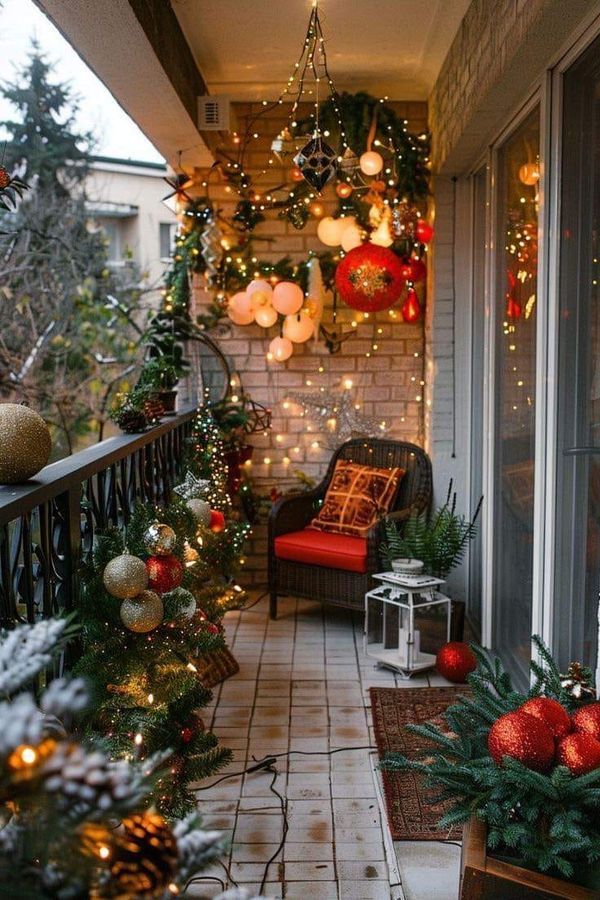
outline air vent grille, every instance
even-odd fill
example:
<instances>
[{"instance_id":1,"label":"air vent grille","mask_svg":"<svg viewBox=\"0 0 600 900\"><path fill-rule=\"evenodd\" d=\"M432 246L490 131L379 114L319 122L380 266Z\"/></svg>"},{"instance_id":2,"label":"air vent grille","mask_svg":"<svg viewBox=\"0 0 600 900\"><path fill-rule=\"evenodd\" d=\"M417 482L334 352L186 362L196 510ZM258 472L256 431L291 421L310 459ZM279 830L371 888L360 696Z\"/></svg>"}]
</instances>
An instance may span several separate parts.
<instances>
[{"instance_id":1,"label":"air vent grille","mask_svg":"<svg viewBox=\"0 0 600 900\"><path fill-rule=\"evenodd\" d=\"M228 131L230 126L230 98L224 95L207 95L198 97L198 111L199 129L209 131L213 130Z\"/></svg>"}]
</instances>

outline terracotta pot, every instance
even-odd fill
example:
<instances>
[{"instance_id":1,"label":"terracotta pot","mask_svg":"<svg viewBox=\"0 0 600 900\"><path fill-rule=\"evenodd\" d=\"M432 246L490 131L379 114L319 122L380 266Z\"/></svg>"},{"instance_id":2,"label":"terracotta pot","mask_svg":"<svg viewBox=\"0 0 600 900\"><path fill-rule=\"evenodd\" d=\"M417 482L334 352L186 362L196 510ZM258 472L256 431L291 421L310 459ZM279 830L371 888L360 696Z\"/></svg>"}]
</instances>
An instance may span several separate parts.
<instances>
[{"instance_id":1,"label":"terracotta pot","mask_svg":"<svg viewBox=\"0 0 600 900\"><path fill-rule=\"evenodd\" d=\"M225 456L228 467L227 489L230 496L235 495L239 489L241 481L242 467L247 460L251 459L254 451L254 447L246 444L245 446L227 451Z\"/></svg>"}]
</instances>

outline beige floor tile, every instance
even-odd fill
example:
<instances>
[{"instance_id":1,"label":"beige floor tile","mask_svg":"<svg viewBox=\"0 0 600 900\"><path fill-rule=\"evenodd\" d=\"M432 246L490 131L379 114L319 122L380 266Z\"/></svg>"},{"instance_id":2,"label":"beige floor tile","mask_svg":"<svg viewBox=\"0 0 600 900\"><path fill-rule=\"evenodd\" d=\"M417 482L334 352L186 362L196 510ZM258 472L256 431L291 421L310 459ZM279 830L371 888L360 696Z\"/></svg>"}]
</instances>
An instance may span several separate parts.
<instances>
[{"instance_id":1,"label":"beige floor tile","mask_svg":"<svg viewBox=\"0 0 600 900\"><path fill-rule=\"evenodd\" d=\"M318 881L320 880L331 881L335 879L335 870L332 862L322 861L317 861L313 862L307 861L305 862L290 862L285 864L285 878L286 882L301 881Z\"/></svg>"}]
</instances>

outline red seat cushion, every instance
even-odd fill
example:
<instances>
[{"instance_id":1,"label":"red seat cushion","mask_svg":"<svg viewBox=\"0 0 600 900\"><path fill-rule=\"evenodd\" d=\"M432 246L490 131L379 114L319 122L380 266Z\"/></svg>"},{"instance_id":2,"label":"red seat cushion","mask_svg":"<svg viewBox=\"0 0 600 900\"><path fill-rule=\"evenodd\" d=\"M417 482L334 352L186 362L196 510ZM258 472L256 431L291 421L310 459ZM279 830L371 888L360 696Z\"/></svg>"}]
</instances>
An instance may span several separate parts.
<instances>
[{"instance_id":1,"label":"red seat cushion","mask_svg":"<svg viewBox=\"0 0 600 900\"><path fill-rule=\"evenodd\" d=\"M320 531L312 528L308 528L280 536L275 539L275 556L280 559L362 573L367 572L367 542L364 538Z\"/></svg>"}]
</instances>

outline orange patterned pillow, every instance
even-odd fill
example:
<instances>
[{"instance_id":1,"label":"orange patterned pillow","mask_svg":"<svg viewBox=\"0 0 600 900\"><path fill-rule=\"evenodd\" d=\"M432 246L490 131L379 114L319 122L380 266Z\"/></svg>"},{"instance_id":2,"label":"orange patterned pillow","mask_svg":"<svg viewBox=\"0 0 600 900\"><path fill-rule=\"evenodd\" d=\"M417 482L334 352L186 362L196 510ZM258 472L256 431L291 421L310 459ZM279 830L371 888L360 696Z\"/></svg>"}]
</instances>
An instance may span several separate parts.
<instances>
[{"instance_id":1,"label":"orange patterned pillow","mask_svg":"<svg viewBox=\"0 0 600 900\"><path fill-rule=\"evenodd\" d=\"M322 506L317 517L312 520L311 527L326 531L364 537L380 517L388 512L396 495L400 481L405 473L402 468L385 468L371 467L344 460L338 460Z\"/></svg>"}]
</instances>

